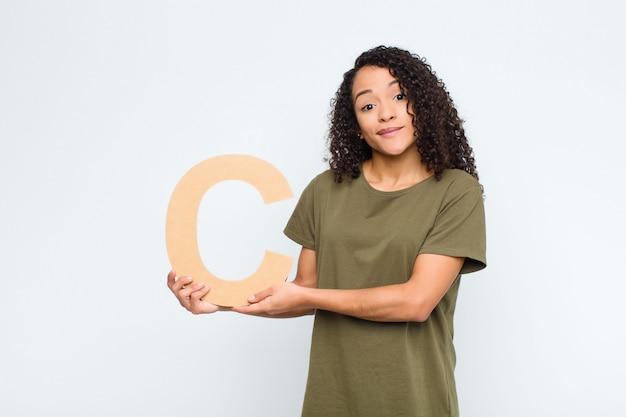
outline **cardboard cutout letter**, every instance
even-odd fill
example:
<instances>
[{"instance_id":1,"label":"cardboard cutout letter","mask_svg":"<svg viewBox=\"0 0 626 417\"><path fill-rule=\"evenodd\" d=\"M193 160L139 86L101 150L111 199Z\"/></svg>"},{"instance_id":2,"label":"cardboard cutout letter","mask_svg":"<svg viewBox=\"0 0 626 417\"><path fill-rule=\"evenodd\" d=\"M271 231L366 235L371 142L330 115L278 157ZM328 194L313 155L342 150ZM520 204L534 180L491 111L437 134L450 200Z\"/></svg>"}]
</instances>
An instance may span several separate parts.
<instances>
[{"instance_id":1,"label":"cardboard cutout letter","mask_svg":"<svg viewBox=\"0 0 626 417\"><path fill-rule=\"evenodd\" d=\"M247 297L287 278L293 262L293 258L266 250L262 263L252 275L242 280L230 281L221 279L211 273L203 264L199 251L197 237L197 220L199 207L204 194L215 184L228 180L240 180L250 184L258 190L266 204L292 198L292 193L289 184L280 171L266 161L255 157L243 155L222 155L204 161L191 168L181 179L174 190L169 203L166 219L166 246L171 265L179 276L192 276L195 282L203 282L210 285L211 291L204 297L205 301L221 306L235 306L248 304Z\"/></svg>"}]
</instances>

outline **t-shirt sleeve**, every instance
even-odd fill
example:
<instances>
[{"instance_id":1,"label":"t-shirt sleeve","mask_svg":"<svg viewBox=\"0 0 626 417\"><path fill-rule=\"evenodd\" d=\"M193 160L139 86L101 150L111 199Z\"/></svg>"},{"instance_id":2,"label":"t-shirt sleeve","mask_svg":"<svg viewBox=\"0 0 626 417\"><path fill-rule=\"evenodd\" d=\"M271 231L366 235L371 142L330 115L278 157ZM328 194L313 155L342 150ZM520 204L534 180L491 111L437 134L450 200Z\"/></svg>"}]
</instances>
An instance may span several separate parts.
<instances>
[{"instance_id":1,"label":"t-shirt sleeve","mask_svg":"<svg viewBox=\"0 0 626 417\"><path fill-rule=\"evenodd\" d=\"M284 230L284 234L293 241L307 248L315 250L315 209L314 204L315 198L315 179L308 184L308 186L303 191L295 208Z\"/></svg>"},{"instance_id":2,"label":"t-shirt sleeve","mask_svg":"<svg viewBox=\"0 0 626 417\"><path fill-rule=\"evenodd\" d=\"M461 270L461 274L471 273L486 268L486 249L485 220L482 189L476 180L468 176L468 178L460 178L450 184L435 222L419 252L423 253L436 254L467 258Z\"/></svg>"}]
</instances>

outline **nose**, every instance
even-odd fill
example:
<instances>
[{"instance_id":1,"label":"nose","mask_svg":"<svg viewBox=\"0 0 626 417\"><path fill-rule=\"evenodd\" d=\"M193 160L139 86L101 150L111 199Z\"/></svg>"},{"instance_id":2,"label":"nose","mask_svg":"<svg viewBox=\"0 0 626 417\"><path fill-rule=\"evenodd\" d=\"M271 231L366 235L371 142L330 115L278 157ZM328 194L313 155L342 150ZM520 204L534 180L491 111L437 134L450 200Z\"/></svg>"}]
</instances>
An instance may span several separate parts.
<instances>
[{"instance_id":1,"label":"nose","mask_svg":"<svg viewBox=\"0 0 626 417\"><path fill-rule=\"evenodd\" d=\"M394 119L396 116L395 107L391 104L382 104L382 102L379 106L379 111L378 118L379 116L379 121L384 122Z\"/></svg>"}]
</instances>

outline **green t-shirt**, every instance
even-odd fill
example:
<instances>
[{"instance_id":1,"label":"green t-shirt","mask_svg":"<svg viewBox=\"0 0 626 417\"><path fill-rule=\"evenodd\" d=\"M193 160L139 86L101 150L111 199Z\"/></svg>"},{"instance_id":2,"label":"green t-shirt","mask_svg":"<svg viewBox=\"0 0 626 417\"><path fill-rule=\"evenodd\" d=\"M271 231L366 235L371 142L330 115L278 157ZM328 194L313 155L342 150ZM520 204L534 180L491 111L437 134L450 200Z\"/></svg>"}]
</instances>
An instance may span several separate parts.
<instances>
[{"instance_id":1,"label":"green t-shirt","mask_svg":"<svg viewBox=\"0 0 626 417\"><path fill-rule=\"evenodd\" d=\"M405 282L410 278L416 257L422 253L439 254L467 258L460 273L469 273L485 267L485 229L482 190L477 181L463 170L445 170L440 180L431 177L406 189L390 192L382 192L371 187L363 175L351 182L335 183L329 170L316 177L305 189L285 229L285 234L294 241L316 252L318 287L343 289L374 287ZM384 417L388 416L425 417L458 416L458 407L454 376L455 354L453 343L453 317L460 280L460 275L425 322L384 323L369 321L321 310L316 312L311 345L309 372L302 415L309 417Z\"/></svg>"}]
</instances>

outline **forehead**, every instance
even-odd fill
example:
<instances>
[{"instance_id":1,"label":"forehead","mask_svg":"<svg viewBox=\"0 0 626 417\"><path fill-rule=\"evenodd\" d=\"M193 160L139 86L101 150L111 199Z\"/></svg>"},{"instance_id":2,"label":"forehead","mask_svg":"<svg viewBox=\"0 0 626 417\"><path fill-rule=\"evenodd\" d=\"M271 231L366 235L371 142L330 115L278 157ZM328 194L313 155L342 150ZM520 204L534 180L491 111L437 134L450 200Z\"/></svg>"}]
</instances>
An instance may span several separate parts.
<instances>
[{"instance_id":1,"label":"forehead","mask_svg":"<svg viewBox=\"0 0 626 417\"><path fill-rule=\"evenodd\" d=\"M352 96L354 97L361 92L368 90L374 92L377 90L385 90L398 84L393 82L397 80L391 74L388 68L384 68L375 66L366 66L359 69L355 75L352 87Z\"/></svg>"}]
</instances>

